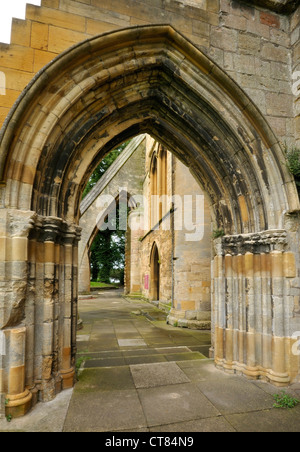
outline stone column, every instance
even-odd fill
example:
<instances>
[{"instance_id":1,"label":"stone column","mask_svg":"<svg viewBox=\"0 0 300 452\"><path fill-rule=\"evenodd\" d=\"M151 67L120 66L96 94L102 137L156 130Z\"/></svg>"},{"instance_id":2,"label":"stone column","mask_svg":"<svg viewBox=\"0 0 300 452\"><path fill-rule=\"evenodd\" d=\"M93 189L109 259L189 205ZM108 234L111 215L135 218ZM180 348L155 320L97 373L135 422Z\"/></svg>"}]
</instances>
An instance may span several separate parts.
<instances>
[{"instance_id":1,"label":"stone column","mask_svg":"<svg viewBox=\"0 0 300 452\"><path fill-rule=\"evenodd\" d=\"M296 269L295 256L288 248L287 232L281 230L277 231L267 231L257 234L247 234L238 236L224 237L216 248L217 255L214 260L214 292L213 315L215 323L215 358L217 366L227 371L241 373L249 378L256 379L263 378L278 386L288 385L297 375L299 371L298 361L293 357L292 348L293 341L291 336L290 325L293 319L293 310L292 283L297 274Z\"/></svg>"},{"instance_id":2,"label":"stone column","mask_svg":"<svg viewBox=\"0 0 300 452\"><path fill-rule=\"evenodd\" d=\"M7 387L8 389L6 397L6 415L10 415L14 417L19 417L25 415L30 410L31 406L32 395L30 391L25 388L25 353L26 331L26 327L21 327L4 331L9 345L9 357L8 355L9 365Z\"/></svg>"},{"instance_id":3,"label":"stone column","mask_svg":"<svg viewBox=\"0 0 300 452\"><path fill-rule=\"evenodd\" d=\"M126 232L125 239L125 262L124 283L124 294L126 295L130 294L131 286L131 232L128 227Z\"/></svg>"},{"instance_id":4,"label":"stone column","mask_svg":"<svg viewBox=\"0 0 300 452\"><path fill-rule=\"evenodd\" d=\"M29 244L28 240L29 234L34 225L35 217L34 212L9 209L2 209L0 213L0 328L3 348L0 359L0 415L8 414L16 417L26 413L30 409L32 396L25 386L25 359L26 341L28 333L25 320L26 315L28 287L28 270ZM5 400L8 401L5 411Z\"/></svg>"},{"instance_id":5,"label":"stone column","mask_svg":"<svg viewBox=\"0 0 300 452\"><path fill-rule=\"evenodd\" d=\"M55 396L55 387L53 377L53 373L55 344L54 323L55 319L54 306L55 284L55 237L52 241L46 241L44 244L44 256L45 260L44 265L44 284L43 313L43 340L42 355L43 369L42 373L43 389L44 393L47 392L50 400Z\"/></svg>"},{"instance_id":6,"label":"stone column","mask_svg":"<svg viewBox=\"0 0 300 452\"><path fill-rule=\"evenodd\" d=\"M59 391L73 386L75 366L78 284L78 242L81 230L76 225L68 224L60 218L40 216L31 211L2 210L0 214L0 321L1 338L5 337L5 355L0 354L0 400L1 404L0 415L4 416L4 401L8 401L6 405L6 414L16 417L25 414L38 399L44 401L52 400Z\"/></svg>"},{"instance_id":7,"label":"stone column","mask_svg":"<svg viewBox=\"0 0 300 452\"><path fill-rule=\"evenodd\" d=\"M130 277L128 278L130 281L130 293L132 294L141 293L142 291L141 277L140 260L140 251L141 245L140 238L144 236L143 221L143 213L141 209L136 209L129 214L128 221L129 226L130 230Z\"/></svg>"},{"instance_id":8,"label":"stone column","mask_svg":"<svg viewBox=\"0 0 300 452\"><path fill-rule=\"evenodd\" d=\"M35 243L36 279L35 322L34 327L35 331L34 342L35 353L34 358L34 383L39 394L40 399L44 401L50 401L55 397L56 393L57 357L58 349L59 345L58 340L59 332L59 312L58 285L57 242L61 239L62 227L63 222L60 218L44 217L38 217L35 228L32 232L31 237L31 242Z\"/></svg>"},{"instance_id":9,"label":"stone column","mask_svg":"<svg viewBox=\"0 0 300 452\"><path fill-rule=\"evenodd\" d=\"M80 229L75 225L70 225L59 218L38 216L33 230L30 236L31 249L30 264L32 281L30 283L34 288L35 297L34 310L34 324L31 324L32 313L28 318L31 333L29 342L35 351L29 350L27 354L28 369L27 374L28 383L39 395L39 399L43 401L51 401L58 392L73 385L74 375L74 351L76 340L77 310L78 261L78 241L80 237Z\"/></svg>"},{"instance_id":10,"label":"stone column","mask_svg":"<svg viewBox=\"0 0 300 452\"><path fill-rule=\"evenodd\" d=\"M82 294L90 293L91 281L91 272L90 263L89 250L87 246L84 251L81 263L79 275L79 293Z\"/></svg>"},{"instance_id":11,"label":"stone column","mask_svg":"<svg viewBox=\"0 0 300 452\"><path fill-rule=\"evenodd\" d=\"M77 310L78 292L78 242L80 238L80 230L77 226L73 225L65 233L63 247L64 296L61 305L62 317L62 344L60 360L60 374L62 378L62 389L67 389L72 387L74 383L75 367L76 342L77 322L78 314Z\"/></svg>"}]
</instances>

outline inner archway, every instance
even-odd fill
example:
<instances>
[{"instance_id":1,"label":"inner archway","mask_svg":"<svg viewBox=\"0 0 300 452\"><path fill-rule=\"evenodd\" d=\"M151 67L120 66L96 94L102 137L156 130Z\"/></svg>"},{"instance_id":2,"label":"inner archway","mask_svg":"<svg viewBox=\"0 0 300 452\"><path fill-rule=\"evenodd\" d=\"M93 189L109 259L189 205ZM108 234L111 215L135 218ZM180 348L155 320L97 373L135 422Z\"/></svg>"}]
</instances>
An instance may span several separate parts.
<instances>
[{"instance_id":1,"label":"inner archway","mask_svg":"<svg viewBox=\"0 0 300 452\"><path fill-rule=\"evenodd\" d=\"M150 296L152 301L159 301L160 299L160 261L158 249L156 243L154 243L152 249L150 261L151 272L150 291L151 289Z\"/></svg>"},{"instance_id":2,"label":"inner archway","mask_svg":"<svg viewBox=\"0 0 300 452\"><path fill-rule=\"evenodd\" d=\"M220 232L214 243L213 274L213 303L215 360L219 367L243 373L253 378L266 378L279 385L288 384L299 373L299 364L290 351L293 340L293 309L289 301L286 280L296 278L297 242L297 228L294 212L300 209L294 179L284 164L283 152L275 134L254 104L229 76L189 41L170 26L144 26L113 32L85 41L62 54L40 72L14 106L1 132L0 177L1 223L3 227L3 249L6 254L2 260L5 283L0 290L4 301L0 316L0 328L5 331L10 348L1 368L4 381L2 399L8 394L17 401L14 406L27 408L31 395L37 387L43 400L52 399L56 392L73 384L76 343L79 219L79 207L83 189L91 172L108 152L127 140L142 133L149 133L187 165L209 197L215 230ZM16 386L12 374L15 363L15 343L23 345L17 353L19 367L23 368ZM263 288L272 285L272 293Z\"/></svg>"}]
</instances>

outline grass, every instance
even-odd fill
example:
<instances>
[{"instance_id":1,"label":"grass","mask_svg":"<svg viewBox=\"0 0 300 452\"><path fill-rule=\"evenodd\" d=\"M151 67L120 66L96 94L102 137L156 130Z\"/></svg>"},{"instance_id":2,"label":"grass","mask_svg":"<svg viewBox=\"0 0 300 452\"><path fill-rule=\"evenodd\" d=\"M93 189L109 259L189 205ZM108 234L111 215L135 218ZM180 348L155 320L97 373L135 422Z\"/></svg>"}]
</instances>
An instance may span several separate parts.
<instances>
[{"instance_id":1,"label":"grass","mask_svg":"<svg viewBox=\"0 0 300 452\"><path fill-rule=\"evenodd\" d=\"M297 406L300 402L300 401L290 395L284 391L281 391L280 394L274 394L275 403L273 406L274 408L291 409Z\"/></svg>"},{"instance_id":2,"label":"grass","mask_svg":"<svg viewBox=\"0 0 300 452\"><path fill-rule=\"evenodd\" d=\"M91 282L91 288L106 288L117 287L117 285L115 284L110 284L98 282Z\"/></svg>"},{"instance_id":3,"label":"grass","mask_svg":"<svg viewBox=\"0 0 300 452\"><path fill-rule=\"evenodd\" d=\"M85 356L81 356L83 357L78 358L75 365L76 374L77 380L79 380L79 376L81 367L84 362L88 360L92 359L92 358Z\"/></svg>"}]
</instances>

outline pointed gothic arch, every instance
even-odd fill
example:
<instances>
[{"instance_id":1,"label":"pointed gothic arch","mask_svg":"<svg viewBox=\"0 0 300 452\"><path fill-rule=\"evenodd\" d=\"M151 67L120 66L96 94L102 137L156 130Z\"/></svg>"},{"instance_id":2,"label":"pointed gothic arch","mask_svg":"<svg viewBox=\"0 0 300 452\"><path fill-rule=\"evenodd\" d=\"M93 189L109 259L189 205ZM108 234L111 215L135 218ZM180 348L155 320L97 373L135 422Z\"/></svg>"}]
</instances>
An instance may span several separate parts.
<instances>
[{"instance_id":1,"label":"pointed gothic arch","mask_svg":"<svg viewBox=\"0 0 300 452\"><path fill-rule=\"evenodd\" d=\"M154 242L152 246L151 252L150 255L150 300L153 301L159 301L160 299L160 268L161 264L159 251L156 242Z\"/></svg>"},{"instance_id":2,"label":"pointed gothic arch","mask_svg":"<svg viewBox=\"0 0 300 452\"><path fill-rule=\"evenodd\" d=\"M289 351L295 324L285 280L296 277L296 264L299 260L296 245L295 213L300 208L294 180L283 163L284 156L278 140L266 120L243 90L219 67L188 40L169 25L132 27L86 40L63 53L41 71L26 88L6 119L0 135L0 219L3 232L1 262L5 283L1 288L0 329L5 331L10 349L1 363L2 394L0 402L3 411L5 394L10 394L11 404L8 409L27 410L31 394L38 386L42 399L50 399L58 390L73 385L76 347L77 283L77 244L81 234L78 225L81 194L89 176L98 163L109 151L133 136L143 133L151 134L188 166L209 196L215 227L226 236L216 241L213 270L214 342L216 364L222 368L239 371L254 378L265 377L277 384L286 384L296 377L300 364ZM16 355L21 370L17 386L11 374ZM272 293L259 294L267 279L272 286ZM236 315L236 303L242 303L243 316ZM58 305L61 317L57 323L54 313ZM261 312L267 318L261 323Z\"/></svg>"}]
</instances>

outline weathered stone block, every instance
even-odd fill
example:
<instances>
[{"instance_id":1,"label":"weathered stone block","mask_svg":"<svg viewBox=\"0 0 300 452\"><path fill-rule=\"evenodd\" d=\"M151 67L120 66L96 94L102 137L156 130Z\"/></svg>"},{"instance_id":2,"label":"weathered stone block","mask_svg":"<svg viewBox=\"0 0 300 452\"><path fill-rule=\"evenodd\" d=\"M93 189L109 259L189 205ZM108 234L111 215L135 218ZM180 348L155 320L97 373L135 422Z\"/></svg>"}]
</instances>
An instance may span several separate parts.
<instances>
[{"instance_id":1,"label":"weathered stone block","mask_svg":"<svg viewBox=\"0 0 300 452\"><path fill-rule=\"evenodd\" d=\"M69 13L55 9L43 7L39 8L33 5L27 5L26 18L33 21L55 26L57 27L61 27L75 31L81 32L85 32L86 25L85 22L85 17L78 15Z\"/></svg>"},{"instance_id":2,"label":"weathered stone block","mask_svg":"<svg viewBox=\"0 0 300 452\"><path fill-rule=\"evenodd\" d=\"M279 28L280 26L280 21L279 17L269 13L261 11L260 14L260 22L265 25L272 27Z\"/></svg>"},{"instance_id":3,"label":"weathered stone block","mask_svg":"<svg viewBox=\"0 0 300 452\"><path fill-rule=\"evenodd\" d=\"M261 53L262 58L272 61L286 63L287 61L287 51L284 47L276 45L272 43L270 43L266 42L262 44L262 48Z\"/></svg>"},{"instance_id":4,"label":"weathered stone block","mask_svg":"<svg viewBox=\"0 0 300 452\"><path fill-rule=\"evenodd\" d=\"M87 22L86 33L90 35L96 35L104 33L115 29L118 28L115 24L108 23L100 21L99 20L87 19Z\"/></svg>"},{"instance_id":5,"label":"weathered stone block","mask_svg":"<svg viewBox=\"0 0 300 452\"><path fill-rule=\"evenodd\" d=\"M266 93L267 113L268 115L273 116L292 117L293 114L292 95L273 93Z\"/></svg>"},{"instance_id":6,"label":"weathered stone block","mask_svg":"<svg viewBox=\"0 0 300 452\"><path fill-rule=\"evenodd\" d=\"M43 0L43 6L46 7L56 9L60 8L59 7L59 0ZM84 3L84 0L83 1ZM88 1L89 3L89 0Z\"/></svg>"},{"instance_id":7,"label":"weathered stone block","mask_svg":"<svg viewBox=\"0 0 300 452\"><path fill-rule=\"evenodd\" d=\"M198 321L211 321L211 312L209 311L206 312L202 311L203 312L197 312L197 317L196 317Z\"/></svg>"},{"instance_id":8,"label":"weathered stone block","mask_svg":"<svg viewBox=\"0 0 300 452\"><path fill-rule=\"evenodd\" d=\"M19 45L11 44L8 49L8 46L5 52L4 48L0 53L0 66L15 69L19 69L23 71L32 72L33 68L34 50L30 48L25 48Z\"/></svg>"},{"instance_id":9,"label":"weathered stone block","mask_svg":"<svg viewBox=\"0 0 300 452\"><path fill-rule=\"evenodd\" d=\"M49 25L36 22L32 22L31 39L31 46L36 49L43 50L48 50L48 45Z\"/></svg>"},{"instance_id":10,"label":"weathered stone block","mask_svg":"<svg viewBox=\"0 0 300 452\"><path fill-rule=\"evenodd\" d=\"M192 30L193 34L208 37L210 34L210 28L209 24L206 23L201 21L197 21L193 20L192 25Z\"/></svg>"},{"instance_id":11,"label":"weathered stone block","mask_svg":"<svg viewBox=\"0 0 300 452\"><path fill-rule=\"evenodd\" d=\"M48 47L50 52L56 53L60 53L65 49L81 41L83 41L87 38L87 34L74 31L66 30L62 28L55 27L51 25L49 28L49 40Z\"/></svg>"},{"instance_id":12,"label":"weathered stone block","mask_svg":"<svg viewBox=\"0 0 300 452\"><path fill-rule=\"evenodd\" d=\"M211 45L218 48L222 49L222 50L234 52L237 50L238 40L238 32L235 30L229 29L225 29L221 27L216 28L212 27L211 33L210 35Z\"/></svg>"},{"instance_id":13,"label":"weathered stone block","mask_svg":"<svg viewBox=\"0 0 300 452\"><path fill-rule=\"evenodd\" d=\"M288 253L284 253L283 257L283 261L284 275L286 278L294 278L297 276L296 263L295 255L296 254L287 252Z\"/></svg>"},{"instance_id":14,"label":"weathered stone block","mask_svg":"<svg viewBox=\"0 0 300 452\"><path fill-rule=\"evenodd\" d=\"M234 69L239 73L255 75L256 71L255 59L254 56L234 54Z\"/></svg>"},{"instance_id":15,"label":"weathered stone block","mask_svg":"<svg viewBox=\"0 0 300 452\"><path fill-rule=\"evenodd\" d=\"M242 54L257 55L260 53L261 45L261 38L258 36L251 35L248 33L241 33L241 31L238 35L238 45L239 49Z\"/></svg>"},{"instance_id":16,"label":"weathered stone block","mask_svg":"<svg viewBox=\"0 0 300 452\"><path fill-rule=\"evenodd\" d=\"M193 320L197 319L197 311L187 311L185 314L185 318L188 320Z\"/></svg>"},{"instance_id":17,"label":"weathered stone block","mask_svg":"<svg viewBox=\"0 0 300 452\"><path fill-rule=\"evenodd\" d=\"M245 17L241 17L236 15L225 15L223 14L221 18L221 24L225 26L226 27L231 28L237 30L246 31L247 29L247 20Z\"/></svg>"},{"instance_id":18,"label":"weathered stone block","mask_svg":"<svg viewBox=\"0 0 300 452\"><path fill-rule=\"evenodd\" d=\"M34 61L34 72L36 72L38 71L46 65L57 56L57 53L55 53L47 51L35 50Z\"/></svg>"},{"instance_id":19,"label":"weathered stone block","mask_svg":"<svg viewBox=\"0 0 300 452\"><path fill-rule=\"evenodd\" d=\"M13 44L17 44L17 45L29 47L30 46L31 30L31 24L30 22L14 18L12 21L11 42Z\"/></svg>"}]
</instances>

